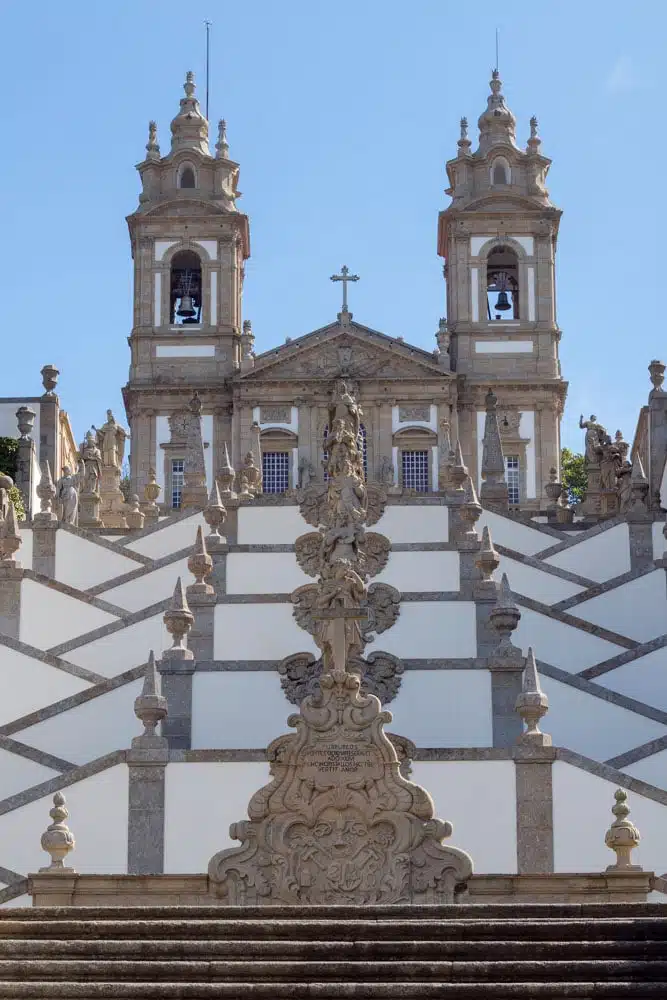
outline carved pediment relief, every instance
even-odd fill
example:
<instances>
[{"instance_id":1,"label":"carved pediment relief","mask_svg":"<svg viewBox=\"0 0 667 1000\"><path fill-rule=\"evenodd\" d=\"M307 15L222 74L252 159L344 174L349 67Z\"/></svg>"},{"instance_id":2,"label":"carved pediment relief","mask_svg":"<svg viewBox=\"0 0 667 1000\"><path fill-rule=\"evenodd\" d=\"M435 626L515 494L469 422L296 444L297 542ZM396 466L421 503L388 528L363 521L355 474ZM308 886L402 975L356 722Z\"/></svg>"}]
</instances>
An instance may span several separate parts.
<instances>
[{"instance_id":1,"label":"carved pediment relief","mask_svg":"<svg viewBox=\"0 0 667 1000\"><path fill-rule=\"evenodd\" d=\"M254 370L243 377L243 381L303 379L317 379L328 380L338 377L349 379L389 378L422 379L426 377L444 378L452 377L424 352L376 334L374 338L357 329L334 328L325 336L317 333L301 339L265 356L257 358Z\"/></svg>"}]
</instances>

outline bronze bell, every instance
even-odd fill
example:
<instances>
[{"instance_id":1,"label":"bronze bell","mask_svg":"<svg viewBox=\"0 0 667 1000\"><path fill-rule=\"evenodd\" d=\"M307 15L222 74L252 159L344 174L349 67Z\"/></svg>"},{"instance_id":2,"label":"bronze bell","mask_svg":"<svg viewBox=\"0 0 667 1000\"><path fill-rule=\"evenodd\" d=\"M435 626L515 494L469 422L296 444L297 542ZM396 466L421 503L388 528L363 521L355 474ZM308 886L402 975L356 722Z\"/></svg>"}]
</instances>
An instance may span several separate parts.
<instances>
[{"instance_id":1,"label":"bronze bell","mask_svg":"<svg viewBox=\"0 0 667 1000\"><path fill-rule=\"evenodd\" d=\"M193 304L193 300L192 296L186 294L181 297L180 305L177 314L180 317L191 317L195 316L196 311Z\"/></svg>"},{"instance_id":2,"label":"bronze bell","mask_svg":"<svg viewBox=\"0 0 667 1000\"><path fill-rule=\"evenodd\" d=\"M505 311L509 310L513 307L510 302L506 291L502 290L499 293L495 308L500 311Z\"/></svg>"}]
</instances>

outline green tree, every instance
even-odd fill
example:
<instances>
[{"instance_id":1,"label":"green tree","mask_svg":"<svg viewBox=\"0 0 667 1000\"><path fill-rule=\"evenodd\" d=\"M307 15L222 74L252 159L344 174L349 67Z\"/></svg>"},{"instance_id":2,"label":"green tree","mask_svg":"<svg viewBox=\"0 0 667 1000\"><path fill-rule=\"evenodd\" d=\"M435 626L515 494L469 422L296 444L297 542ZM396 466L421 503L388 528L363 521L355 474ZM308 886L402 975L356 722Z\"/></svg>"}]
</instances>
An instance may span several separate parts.
<instances>
[{"instance_id":1,"label":"green tree","mask_svg":"<svg viewBox=\"0 0 667 1000\"><path fill-rule=\"evenodd\" d=\"M10 437L0 437L0 471L14 479L16 478L18 461L18 451L19 449L18 440ZM8 491L9 499L15 509L18 521L24 521L26 517L25 509L22 496L18 487L14 486Z\"/></svg>"},{"instance_id":2,"label":"green tree","mask_svg":"<svg viewBox=\"0 0 667 1000\"><path fill-rule=\"evenodd\" d=\"M588 486L588 478L584 468L584 456L565 447L561 450L561 480L567 494L568 502L572 504L581 502Z\"/></svg>"}]
</instances>

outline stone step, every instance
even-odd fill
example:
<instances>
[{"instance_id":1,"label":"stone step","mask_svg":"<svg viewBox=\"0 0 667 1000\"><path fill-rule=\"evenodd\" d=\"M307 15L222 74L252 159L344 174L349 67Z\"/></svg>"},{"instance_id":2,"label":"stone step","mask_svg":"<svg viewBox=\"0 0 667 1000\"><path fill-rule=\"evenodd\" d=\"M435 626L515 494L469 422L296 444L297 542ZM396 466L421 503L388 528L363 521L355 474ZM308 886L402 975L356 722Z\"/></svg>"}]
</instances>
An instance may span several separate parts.
<instances>
[{"instance_id":1,"label":"stone step","mask_svg":"<svg viewBox=\"0 0 667 1000\"><path fill-rule=\"evenodd\" d=\"M125 939L158 940L185 939L290 940L441 940L458 941L511 939L534 941L641 940L650 939L667 940L667 919L627 918L624 906L619 906L616 919L547 919L547 913L542 920L491 919L487 920L386 920L274 919L272 913L261 920L215 919L190 919L190 915L171 919L117 919L115 910L106 910L107 919L83 917L81 909L68 910L68 914L76 913L76 918L51 916L14 920L11 911L0 911L0 939ZM46 912L33 910L33 915Z\"/></svg>"},{"instance_id":2,"label":"stone step","mask_svg":"<svg viewBox=\"0 0 667 1000\"><path fill-rule=\"evenodd\" d=\"M56 986L51 981L9 982L0 980L0 997L4 1000L88 1000L350 1000L483 1000L594 1000L664 1000L667 995L667 982L641 983L629 981L610 982L550 983L539 982L494 984L484 981L462 983L419 983L395 981L378 983L359 982L295 984L240 982L186 984L181 982L144 983L93 982L81 983L59 981Z\"/></svg>"},{"instance_id":3,"label":"stone step","mask_svg":"<svg viewBox=\"0 0 667 1000\"><path fill-rule=\"evenodd\" d=\"M219 940L143 940L121 939L67 940L45 939L0 940L0 959L57 958L84 957L89 960L105 960L138 958L185 960L222 958L229 959L298 959L305 957L312 961L387 959L422 960L499 960L616 959L635 959L664 958L667 954L667 943L663 940L601 941L547 941L543 942L508 940L481 941L393 940L328 941L296 940L287 941Z\"/></svg>"},{"instance_id":4,"label":"stone step","mask_svg":"<svg viewBox=\"0 0 667 1000\"><path fill-rule=\"evenodd\" d=\"M320 982L374 982L391 981L394 977L413 983L482 981L487 983L564 982L613 982L618 980L640 982L667 982L667 961L584 960L556 961L344 961L317 962L309 961L214 961L147 960L141 961L82 961L57 959L43 960L0 961L0 980L50 980L53 984L64 981L162 982L200 983L223 981L260 983L266 981L298 984Z\"/></svg>"}]
</instances>

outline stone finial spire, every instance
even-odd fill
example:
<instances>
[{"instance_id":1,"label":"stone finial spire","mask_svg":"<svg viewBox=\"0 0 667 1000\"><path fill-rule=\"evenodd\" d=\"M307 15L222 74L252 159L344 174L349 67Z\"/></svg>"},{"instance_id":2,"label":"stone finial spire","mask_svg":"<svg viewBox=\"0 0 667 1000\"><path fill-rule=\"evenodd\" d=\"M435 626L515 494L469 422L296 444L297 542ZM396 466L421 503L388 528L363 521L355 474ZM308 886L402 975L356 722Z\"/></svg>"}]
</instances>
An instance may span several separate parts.
<instances>
[{"instance_id":1,"label":"stone finial spire","mask_svg":"<svg viewBox=\"0 0 667 1000\"><path fill-rule=\"evenodd\" d=\"M496 551L493 546L489 526L483 526L482 542L479 554L475 564L480 570L482 574L482 579L484 583L492 582L493 574L500 564L500 559Z\"/></svg>"},{"instance_id":2,"label":"stone finial spire","mask_svg":"<svg viewBox=\"0 0 667 1000\"><path fill-rule=\"evenodd\" d=\"M494 655L499 656L514 656L518 648L512 645L511 636L518 625L521 615L519 608L514 602L506 572L502 575L496 603L490 613L491 623L500 636L500 643Z\"/></svg>"},{"instance_id":3,"label":"stone finial spire","mask_svg":"<svg viewBox=\"0 0 667 1000\"><path fill-rule=\"evenodd\" d=\"M157 138L157 122L150 120L148 128L148 141L146 145L146 159L156 161L161 159L160 150Z\"/></svg>"},{"instance_id":4,"label":"stone finial spire","mask_svg":"<svg viewBox=\"0 0 667 1000\"><path fill-rule=\"evenodd\" d=\"M490 388L485 397L486 413L485 418L481 472L483 480L481 488L481 498L485 505L493 510L506 511L508 506L508 491L505 479L505 468L497 414L497 398Z\"/></svg>"},{"instance_id":5,"label":"stone finial spire","mask_svg":"<svg viewBox=\"0 0 667 1000\"><path fill-rule=\"evenodd\" d=\"M14 506L10 499L7 508L7 513L0 529L0 557L6 565L18 566L19 565L14 558L15 554L21 546L22 540Z\"/></svg>"},{"instance_id":6,"label":"stone finial spire","mask_svg":"<svg viewBox=\"0 0 667 1000\"><path fill-rule=\"evenodd\" d=\"M460 137L457 144L458 146L458 155L460 159L470 154L471 142L468 136L468 121L466 117L462 117L460 120Z\"/></svg>"},{"instance_id":7,"label":"stone finial spire","mask_svg":"<svg viewBox=\"0 0 667 1000\"><path fill-rule=\"evenodd\" d=\"M201 525L198 525L194 549L188 560L188 568L195 578L195 583L188 586L187 591L188 595L201 594L214 594L214 588L206 582L206 578L210 576L213 566L212 558L208 552Z\"/></svg>"},{"instance_id":8,"label":"stone finial spire","mask_svg":"<svg viewBox=\"0 0 667 1000\"><path fill-rule=\"evenodd\" d=\"M536 116L532 116L530 120L530 136L527 145L527 152L535 154L539 152L541 140L538 134L538 120Z\"/></svg>"},{"instance_id":9,"label":"stone finial spire","mask_svg":"<svg viewBox=\"0 0 667 1000\"><path fill-rule=\"evenodd\" d=\"M164 613L163 620L167 630L173 638L172 650L188 652L185 642L187 636L194 622L194 617L189 607L181 579L179 575L169 608Z\"/></svg>"},{"instance_id":10,"label":"stone finial spire","mask_svg":"<svg viewBox=\"0 0 667 1000\"><path fill-rule=\"evenodd\" d=\"M220 495L222 499L233 499L237 496L234 491L234 482L236 477L236 473L231 463L227 443L225 440L223 447L223 456L221 465L216 478L220 485L221 490Z\"/></svg>"},{"instance_id":11,"label":"stone finial spire","mask_svg":"<svg viewBox=\"0 0 667 1000\"><path fill-rule=\"evenodd\" d=\"M171 123L172 140L171 145L172 152L177 152L181 150L195 150L209 157L208 138L208 122L201 112L198 100L195 95L196 86L193 73L189 71L186 75L184 87L185 97L181 99L179 112Z\"/></svg>"},{"instance_id":12,"label":"stone finial spire","mask_svg":"<svg viewBox=\"0 0 667 1000\"><path fill-rule=\"evenodd\" d=\"M450 475L456 492L460 494L464 492L464 486L467 481L469 473L464 461L461 446L460 439L457 439L454 451L455 456Z\"/></svg>"},{"instance_id":13,"label":"stone finial spire","mask_svg":"<svg viewBox=\"0 0 667 1000\"><path fill-rule=\"evenodd\" d=\"M490 85L491 93L487 100L487 108L480 117L478 121L479 131L479 152L483 154L488 152L494 145L510 145L516 147L516 118L507 106L502 90L502 83L497 69L493 69Z\"/></svg>"},{"instance_id":14,"label":"stone finial spire","mask_svg":"<svg viewBox=\"0 0 667 1000\"><path fill-rule=\"evenodd\" d=\"M49 461L45 460L41 466L41 478L36 490L37 495L40 501L40 513L34 516L43 521L50 521L57 520L56 515L53 513L52 506L56 496L56 490L53 480Z\"/></svg>"},{"instance_id":15,"label":"stone finial spire","mask_svg":"<svg viewBox=\"0 0 667 1000\"><path fill-rule=\"evenodd\" d=\"M65 822L69 815L65 802L65 796L60 792L56 792L53 798L54 805L49 814L53 821L41 836L41 845L43 850L51 856L51 865L39 869L40 873L59 874L74 874L76 869L64 866L63 862L69 852L75 848L75 839Z\"/></svg>"},{"instance_id":16,"label":"stone finial spire","mask_svg":"<svg viewBox=\"0 0 667 1000\"><path fill-rule=\"evenodd\" d=\"M459 508L459 515L465 528L463 535L463 540L477 542L478 538L475 526L480 516L482 511L472 478L468 476L465 482L463 494L462 502Z\"/></svg>"},{"instance_id":17,"label":"stone finial spire","mask_svg":"<svg viewBox=\"0 0 667 1000\"><path fill-rule=\"evenodd\" d=\"M224 523L227 515L227 511L222 502L217 479L214 480L213 486L210 492L207 506L204 510L204 519L211 530L206 541L209 548L214 548L224 543L227 540L219 534L219 529Z\"/></svg>"},{"instance_id":18,"label":"stone finial spire","mask_svg":"<svg viewBox=\"0 0 667 1000\"><path fill-rule=\"evenodd\" d=\"M202 402L196 390L189 404L188 428L185 443L184 466L184 485L182 503L184 507L205 507L208 496L206 485L206 474L203 442L202 437L201 420Z\"/></svg>"},{"instance_id":19,"label":"stone finial spire","mask_svg":"<svg viewBox=\"0 0 667 1000\"><path fill-rule=\"evenodd\" d=\"M229 159L229 145L227 139L227 123L225 119L220 119L218 125L218 139L215 146L217 159Z\"/></svg>"},{"instance_id":20,"label":"stone finial spire","mask_svg":"<svg viewBox=\"0 0 667 1000\"><path fill-rule=\"evenodd\" d=\"M618 788L615 793L615 803L611 810L616 818L606 833L605 838L605 845L616 853L616 863L607 867L607 871L632 870L642 870L641 866L632 864L632 852L638 845L641 838L637 827L627 818L630 812L627 802L627 794L624 789Z\"/></svg>"},{"instance_id":21,"label":"stone finial spire","mask_svg":"<svg viewBox=\"0 0 667 1000\"><path fill-rule=\"evenodd\" d=\"M168 715L168 707L166 698L162 695L160 679L156 665L154 651L151 649L146 667L142 691L134 701L134 713L144 726L144 733L132 740L133 749L160 749L167 745L166 739L157 734L156 727Z\"/></svg>"},{"instance_id":22,"label":"stone finial spire","mask_svg":"<svg viewBox=\"0 0 667 1000\"><path fill-rule=\"evenodd\" d=\"M539 728L539 721L548 712L548 699L541 689L533 650L529 647L525 663L522 689L516 700L516 710L526 725L526 729L520 738L518 742L527 742L536 745L551 746L551 737L541 732Z\"/></svg>"}]
</instances>

